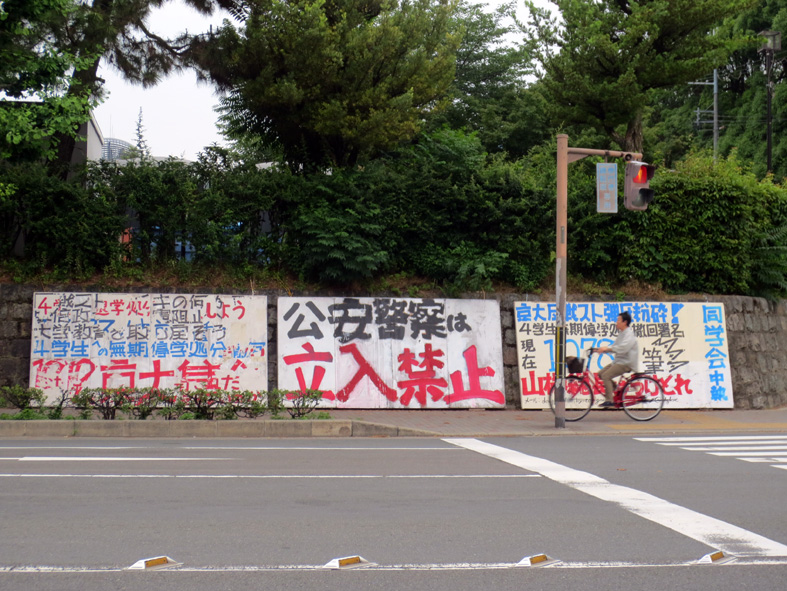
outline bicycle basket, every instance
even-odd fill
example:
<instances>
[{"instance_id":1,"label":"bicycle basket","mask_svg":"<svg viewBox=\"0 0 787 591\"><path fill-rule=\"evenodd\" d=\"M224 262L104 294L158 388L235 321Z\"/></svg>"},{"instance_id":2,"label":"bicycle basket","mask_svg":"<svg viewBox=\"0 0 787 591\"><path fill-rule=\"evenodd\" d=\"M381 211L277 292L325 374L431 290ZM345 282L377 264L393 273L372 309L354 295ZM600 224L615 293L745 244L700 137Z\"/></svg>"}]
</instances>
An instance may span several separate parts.
<instances>
[{"instance_id":1,"label":"bicycle basket","mask_svg":"<svg viewBox=\"0 0 787 591\"><path fill-rule=\"evenodd\" d=\"M575 357L566 357L566 365L569 373L574 374L579 374L583 372L584 368L584 359L579 358Z\"/></svg>"}]
</instances>

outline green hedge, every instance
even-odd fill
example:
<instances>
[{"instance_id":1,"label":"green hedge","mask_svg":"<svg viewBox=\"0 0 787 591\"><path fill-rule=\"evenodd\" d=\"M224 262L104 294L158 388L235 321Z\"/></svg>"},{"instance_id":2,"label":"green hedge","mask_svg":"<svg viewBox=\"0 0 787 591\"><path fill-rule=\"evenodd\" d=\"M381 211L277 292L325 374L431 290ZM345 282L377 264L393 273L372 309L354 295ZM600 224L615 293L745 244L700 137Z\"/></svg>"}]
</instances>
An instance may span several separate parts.
<instances>
[{"instance_id":1,"label":"green hedge","mask_svg":"<svg viewBox=\"0 0 787 591\"><path fill-rule=\"evenodd\" d=\"M486 154L477 138L457 131L440 131L356 169L298 176L286 170L262 169L238 161L230 152L217 148L207 150L197 163L143 161L120 166L108 162L90 166L78 181L67 183L48 176L42 168L0 165L0 186L14 186L0 197L0 244L8 261L19 230L27 236L23 263L35 268L54 267L69 272L124 269L149 264L191 263L245 270L264 268L293 273L304 279L339 285L367 281L389 274L419 275L443 287L446 293L487 288L499 280L526 292L541 285L554 267L555 231L555 145L540 146L517 163ZM732 158L716 164L707 156L697 154L673 170L659 169L651 184L657 196L646 212L595 213L595 163L589 158L569 165L569 272L610 286L633 279L678 292L694 291L777 296L784 293L787 264L787 191L769 180L759 181ZM132 224L135 228L131 244L123 249L117 239Z\"/></svg>"}]
</instances>

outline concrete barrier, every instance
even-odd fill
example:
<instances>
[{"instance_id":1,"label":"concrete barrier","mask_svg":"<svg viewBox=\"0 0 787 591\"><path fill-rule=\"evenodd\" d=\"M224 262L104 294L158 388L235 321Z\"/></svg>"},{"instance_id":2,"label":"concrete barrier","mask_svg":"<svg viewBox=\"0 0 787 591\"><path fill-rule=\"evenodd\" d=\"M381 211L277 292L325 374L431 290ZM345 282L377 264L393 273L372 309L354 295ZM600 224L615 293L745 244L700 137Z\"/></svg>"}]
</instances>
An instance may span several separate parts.
<instances>
[{"instance_id":1,"label":"concrete barrier","mask_svg":"<svg viewBox=\"0 0 787 591\"><path fill-rule=\"evenodd\" d=\"M144 421L134 420L41 420L21 421L7 420L0 422L0 438L38 437L43 438L78 437L144 437L148 438L165 437L219 437L228 438L341 437L364 436L397 436L398 428L373 425L367 427L364 423L346 420L278 420L226 421L203 421L197 420L177 421L155 420Z\"/></svg>"}]
</instances>

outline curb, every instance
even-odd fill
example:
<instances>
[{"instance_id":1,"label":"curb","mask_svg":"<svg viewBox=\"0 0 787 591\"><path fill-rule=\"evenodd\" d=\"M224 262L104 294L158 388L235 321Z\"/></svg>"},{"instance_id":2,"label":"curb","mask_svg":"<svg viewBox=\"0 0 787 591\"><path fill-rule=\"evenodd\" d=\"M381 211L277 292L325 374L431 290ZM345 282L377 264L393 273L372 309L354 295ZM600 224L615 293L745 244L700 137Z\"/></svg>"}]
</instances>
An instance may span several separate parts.
<instances>
[{"instance_id":1,"label":"curb","mask_svg":"<svg viewBox=\"0 0 787 591\"><path fill-rule=\"evenodd\" d=\"M365 437L435 437L440 435L434 432L355 420L334 419L330 420L306 420L292 421L268 420L246 421L125 421L98 420L92 421L76 420L0 421L0 438L21 438L103 437L178 438L252 438Z\"/></svg>"},{"instance_id":2,"label":"curb","mask_svg":"<svg viewBox=\"0 0 787 591\"><path fill-rule=\"evenodd\" d=\"M166 437L181 438L186 437L233 438L256 437L318 437L395 436L397 428L373 429L374 434L356 435L355 430L365 433L364 426L356 427L351 420L316 420L294 421L261 420L255 421L109 421L42 420L38 421L0 421L0 438L28 437L47 438L74 437L142 437L149 438Z\"/></svg>"}]
</instances>

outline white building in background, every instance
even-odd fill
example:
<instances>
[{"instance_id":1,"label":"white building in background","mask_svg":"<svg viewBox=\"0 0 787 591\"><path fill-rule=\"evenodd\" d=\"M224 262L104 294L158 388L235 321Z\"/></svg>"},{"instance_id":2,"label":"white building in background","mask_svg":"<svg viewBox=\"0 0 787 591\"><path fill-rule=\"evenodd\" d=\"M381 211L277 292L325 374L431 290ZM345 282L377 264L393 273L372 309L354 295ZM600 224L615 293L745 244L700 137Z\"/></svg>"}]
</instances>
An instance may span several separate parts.
<instances>
[{"instance_id":1,"label":"white building in background","mask_svg":"<svg viewBox=\"0 0 787 591\"><path fill-rule=\"evenodd\" d=\"M105 138L104 140L102 152L100 157L104 160L111 161L117 160L123 158L124 154L128 149L133 147L133 144L124 140L113 138Z\"/></svg>"},{"instance_id":2,"label":"white building in background","mask_svg":"<svg viewBox=\"0 0 787 591\"><path fill-rule=\"evenodd\" d=\"M79 135L83 140L77 140L74 152L71 161L72 165L82 164L87 161L96 161L101 160L104 142L104 138L99 126L92 112L89 121L80 126L79 131Z\"/></svg>"}]
</instances>

